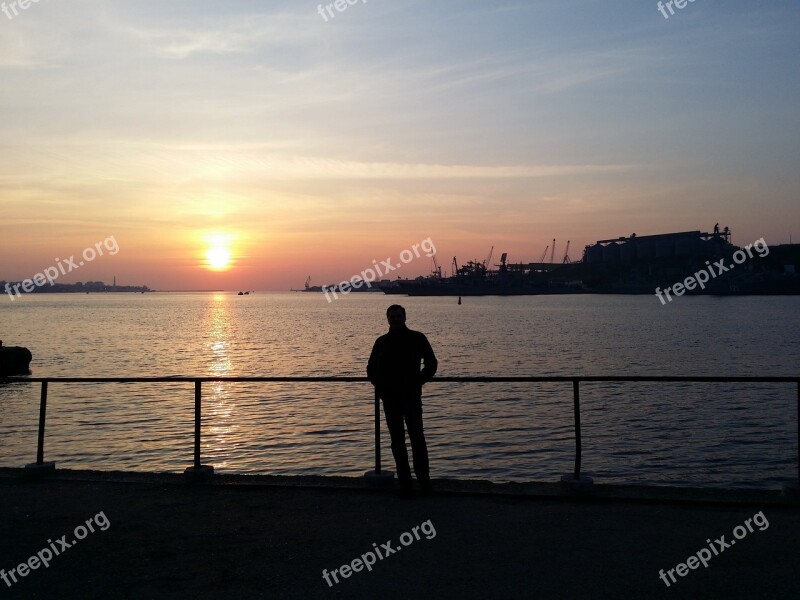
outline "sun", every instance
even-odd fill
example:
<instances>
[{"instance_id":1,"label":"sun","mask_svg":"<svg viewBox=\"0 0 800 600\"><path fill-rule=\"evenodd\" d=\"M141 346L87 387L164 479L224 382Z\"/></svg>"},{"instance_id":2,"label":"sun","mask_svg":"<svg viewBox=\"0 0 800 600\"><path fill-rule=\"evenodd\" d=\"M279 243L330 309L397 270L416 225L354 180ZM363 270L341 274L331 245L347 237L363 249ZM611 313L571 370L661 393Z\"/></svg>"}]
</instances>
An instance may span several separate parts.
<instances>
[{"instance_id":1,"label":"sun","mask_svg":"<svg viewBox=\"0 0 800 600\"><path fill-rule=\"evenodd\" d=\"M206 252L206 259L208 266L211 270L225 270L230 266L231 260L231 251L226 247L217 246L209 248Z\"/></svg>"},{"instance_id":2,"label":"sun","mask_svg":"<svg viewBox=\"0 0 800 600\"><path fill-rule=\"evenodd\" d=\"M216 231L209 231L198 235L198 241L200 245L200 257L199 266L211 271L226 271L236 266L237 254L237 247L236 240L238 236L230 232Z\"/></svg>"}]
</instances>

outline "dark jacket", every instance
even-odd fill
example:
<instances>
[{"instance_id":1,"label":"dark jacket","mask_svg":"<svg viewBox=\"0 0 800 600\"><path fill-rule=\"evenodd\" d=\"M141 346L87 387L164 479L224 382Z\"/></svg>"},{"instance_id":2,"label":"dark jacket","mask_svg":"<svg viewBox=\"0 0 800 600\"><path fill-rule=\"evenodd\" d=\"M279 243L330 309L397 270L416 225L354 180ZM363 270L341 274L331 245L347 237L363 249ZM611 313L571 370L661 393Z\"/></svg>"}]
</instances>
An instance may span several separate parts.
<instances>
[{"instance_id":1,"label":"dark jacket","mask_svg":"<svg viewBox=\"0 0 800 600\"><path fill-rule=\"evenodd\" d=\"M380 396L412 393L416 395L421 394L421 386L436 374L438 363L431 346L424 334L404 327L390 331L376 340L370 356L367 368L367 374ZM424 368L420 371L421 361L424 361Z\"/></svg>"}]
</instances>

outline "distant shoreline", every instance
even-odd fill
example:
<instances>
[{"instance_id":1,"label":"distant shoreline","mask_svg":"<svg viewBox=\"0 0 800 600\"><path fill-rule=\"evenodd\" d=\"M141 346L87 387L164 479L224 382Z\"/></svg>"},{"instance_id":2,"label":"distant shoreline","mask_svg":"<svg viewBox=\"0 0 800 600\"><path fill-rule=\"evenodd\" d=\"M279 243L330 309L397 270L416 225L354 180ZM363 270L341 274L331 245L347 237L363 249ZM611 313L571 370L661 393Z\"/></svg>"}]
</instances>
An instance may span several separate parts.
<instances>
[{"instance_id":1,"label":"distant shoreline","mask_svg":"<svg viewBox=\"0 0 800 600\"><path fill-rule=\"evenodd\" d=\"M32 285L31 279L20 282L0 280L0 289L4 289L7 294L17 296L33 294L62 293L107 293L111 292L122 293L137 293L154 292L147 286L108 285L101 281L78 282L74 284L56 283L49 285L41 284Z\"/></svg>"}]
</instances>

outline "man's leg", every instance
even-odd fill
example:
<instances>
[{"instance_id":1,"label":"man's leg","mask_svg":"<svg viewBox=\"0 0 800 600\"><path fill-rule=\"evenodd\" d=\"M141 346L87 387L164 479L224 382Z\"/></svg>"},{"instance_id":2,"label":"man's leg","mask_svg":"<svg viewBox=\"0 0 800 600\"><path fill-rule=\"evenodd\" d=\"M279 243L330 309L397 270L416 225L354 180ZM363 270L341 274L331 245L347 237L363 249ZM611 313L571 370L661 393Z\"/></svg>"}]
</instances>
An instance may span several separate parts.
<instances>
[{"instance_id":1,"label":"man's leg","mask_svg":"<svg viewBox=\"0 0 800 600\"><path fill-rule=\"evenodd\" d=\"M398 399L390 398L382 398L384 413L389 431L391 440L391 447L396 466L398 479L402 489L409 489L411 486L411 473L405 441L405 431L403 421L402 405Z\"/></svg>"},{"instance_id":2,"label":"man's leg","mask_svg":"<svg viewBox=\"0 0 800 600\"><path fill-rule=\"evenodd\" d=\"M414 470L421 487L424 489L430 487L429 461L426 442L423 431L422 406L420 397L413 397L408 400L405 409L405 420L412 447Z\"/></svg>"}]
</instances>

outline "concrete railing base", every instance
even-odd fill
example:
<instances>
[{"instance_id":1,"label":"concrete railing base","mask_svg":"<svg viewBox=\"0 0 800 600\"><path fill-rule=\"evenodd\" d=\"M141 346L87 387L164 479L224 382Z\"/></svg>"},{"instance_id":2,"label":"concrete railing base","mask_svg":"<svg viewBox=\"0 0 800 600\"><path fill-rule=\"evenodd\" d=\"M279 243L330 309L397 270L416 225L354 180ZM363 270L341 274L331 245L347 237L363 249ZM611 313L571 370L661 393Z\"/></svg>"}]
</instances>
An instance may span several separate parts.
<instances>
[{"instance_id":1,"label":"concrete railing base","mask_svg":"<svg viewBox=\"0 0 800 600\"><path fill-rule=\"evenodd\" d=\"M44 462L42 463L30 463L25 466L24 475L27 478L37 478L46 476L46 475L54 473L56 469L55 462Z\"/></svg>"},{"instance_id":2,"label":"concrete railing base","mask_svg":"<svg viewBox=\"0 0 800 600\"><path fill-rule=\"evenodd\" d=\"M210 465L201 465L198 469L193 466L188 468L183 472L186 479L192 482L198 482L207 481L213 478L214 472L214 467Z\"/></svg>"},{"instance_id":3,"label":"concrete railing base","mask_svg":"<svg viewBox=\"0 0 800 600\"><path fill-rule=\"evenodd\" d=\"M796 483L792 484L784 484L782 487L782 496L788 499L795 500L800 500L800 485Z\"/></svg>"},{"instance_id":4,"label":"concrete railing base","mask_svg":"<svg viewBox=\"0 0 800 600\"><path fill-rule=\"evenodd\" d=\"M562 488L566 491L573 493L587 493L593 491L594 487L594 483L592 478L584 474L580 474L579 479L575 479L574 474L563 475L560 480Z\"/></svg>"}]
</instances>

